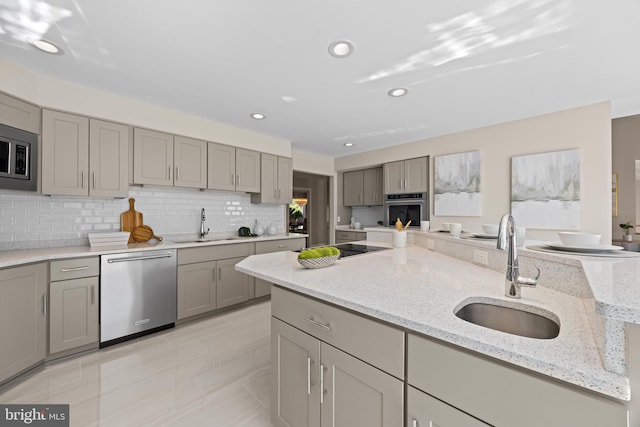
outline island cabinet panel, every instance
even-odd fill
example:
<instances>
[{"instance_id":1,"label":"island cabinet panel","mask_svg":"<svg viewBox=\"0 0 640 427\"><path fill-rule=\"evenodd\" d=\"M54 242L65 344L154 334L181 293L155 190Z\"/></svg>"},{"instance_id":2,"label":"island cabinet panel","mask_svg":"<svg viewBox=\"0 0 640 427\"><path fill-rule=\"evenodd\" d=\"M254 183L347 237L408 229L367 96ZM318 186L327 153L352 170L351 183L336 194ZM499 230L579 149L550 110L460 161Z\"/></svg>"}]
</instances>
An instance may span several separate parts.
<instances>
[{"instance_id":1,"label":"island cabinet panel","mask_svg":"<svg viewBox=\"0 0 640 427\"><path fill-rule=\"evenodd\" d=\"M489 425L436 399L429 395L409 386L407 393L407 420L406 427L429 427L433 426L442 427L487 427Z\"/></svg>"},{"instance_id":2,"label":"island cabinet panel","mask_svg":"<svg viewBox=\"0 0 640 427\"><path fill-rule=\"evenodd\" d=\"M47 263L33 265L0 270L0 385L14 376L44 361L46 350L47 294Z\"/></svg>"},{"instance_id":3,"label":"island cabinet panel","mask_svg":"<svg viewBox=\"0 0 640 427\"><path fill-rule=\"evenodd\" d=\"M478 354L416 334L408 334L407 380L410 385L491 425L504 426L532 427L536 426L626 427L628 411L624 403L540 375L527 370L511 366ZM442 421L442 426L456 425L453 417Z\"/></svg>"},{"instance_id":4,"label":"island cabinet panel","mask_svg":"<svg viewBox=\"0 0 640 427\"><path fill-rule=\"evenodd\" d=\"M277 427L292 426L336 427L341 426L393 427L402 425L403 415L403 382L352 356L276 318L272 318L271 330L272 340L272 421Z\"/></svg>"},{"instance_id":5,"label":"island cabinet panel","mask_svg":"<svg viewBox=\"0 0 640 427\"><path fill-rule=\"evenodd\" d=\"M372 319L295 293L276 286L272 288L272 314L276 317L382 370L400 379L404 379L404 332L400 330Z\"/></svg>"}]
</instances>

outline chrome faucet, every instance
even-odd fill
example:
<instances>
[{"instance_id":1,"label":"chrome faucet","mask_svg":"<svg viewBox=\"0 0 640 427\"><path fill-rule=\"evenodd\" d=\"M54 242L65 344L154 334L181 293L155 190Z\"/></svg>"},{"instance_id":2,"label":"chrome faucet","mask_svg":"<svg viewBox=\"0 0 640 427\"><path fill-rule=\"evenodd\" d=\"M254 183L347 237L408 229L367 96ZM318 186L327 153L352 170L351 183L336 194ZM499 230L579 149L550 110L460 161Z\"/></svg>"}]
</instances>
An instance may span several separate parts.
<instances>
[{"instance_id":1,"label":"chrome faucet","mask_svg":"<svg viewBox=\"0 0 640 427\"><path fill-rule=\"evenodd\" d=\"M537 275L535 279L530 278L520 277L517 252L516 227L514 218L509 214L505 214L501 219L499 226L497 242L497 249L508 251L507 262L507 266L505 282L505 295L512 298L521 299L521 286L535 287L540 274L540 270L537 266Z\"/></svg>"},{"instance_id":2,"label":"chrome faucet","mask_svg":"<svg viewBox=\"0 0 640 427\"><path fill-rule=\"evenodd\" d=\"M205 219L206 221L205 214L205 210L206 209L202 208L201 213L201 218L200 231L199 235L200 239L204 239L207 234L208 234L210 229L208 227L206 231L205 230Z\"/></svg>"}]
</instances>

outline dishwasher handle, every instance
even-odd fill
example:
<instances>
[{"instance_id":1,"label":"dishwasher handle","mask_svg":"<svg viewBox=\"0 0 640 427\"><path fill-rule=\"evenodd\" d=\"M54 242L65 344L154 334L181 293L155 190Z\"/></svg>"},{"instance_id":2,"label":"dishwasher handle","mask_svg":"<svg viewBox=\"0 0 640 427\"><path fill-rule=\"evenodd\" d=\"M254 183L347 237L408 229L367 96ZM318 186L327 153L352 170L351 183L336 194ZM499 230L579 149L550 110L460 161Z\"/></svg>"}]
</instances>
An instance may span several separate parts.
<instances>
[{"instance_id":1,"label":"dishwasher handle","mask_svg":"<svg viewBox=\"0 0 640 427\"><path fill-rule=\"evenodd\" d=\"M108 263L112 263L127 262L132 261L149 260L163 258L167 258L172 257L172 252L168 252L164 254L155 255L151 256L141 256L124 258L108 259Z\"/></svg>"}]
</instances>

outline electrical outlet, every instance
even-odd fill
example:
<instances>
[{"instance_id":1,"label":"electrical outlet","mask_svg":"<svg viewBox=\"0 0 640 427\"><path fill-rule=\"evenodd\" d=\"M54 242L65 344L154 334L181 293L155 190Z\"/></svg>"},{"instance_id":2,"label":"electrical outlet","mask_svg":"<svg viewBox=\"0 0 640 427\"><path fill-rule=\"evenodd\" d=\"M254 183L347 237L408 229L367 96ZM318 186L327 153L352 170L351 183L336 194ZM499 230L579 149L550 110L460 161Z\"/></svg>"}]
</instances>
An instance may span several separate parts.
<instances>
[{"instance_id":1,"label":"electrical outlet","mask_svg":"<svg viewBox=\"0 0 640 427\"><path fill-rule=\"evenodd\" d=\"M431 250L435 250L435 241L432 239L427 239L427 248Z\"/></svg>"},{"instance_id":2,"label":"electrical outlet","mask_svg":"<svg viewBox=\"0 0 640 427\"><path fill-rule=\"evenodd\" d=\"M488 265L488 252L479 250L474 250L474 262L480 264L484 265Z\"/></svg>"},{"instance_id":3,"label":"electrical outlet","mask_svg":"<svg viewBox=\"0 0 640 427\"><path fill-rule=\"evenodd\" d=\"M236 226L238 224L238 220L234 218L232 219L230 219L230 225L232 226Z\"/></svg>"},{"instance_id":4,"label":"electrical outlet","mask_svg":"<svg viewBox=\"0 0 640 427\"><path fill-rule=\"evenodd\" d=\"M337 218L337 223L340 224L341 218L339 215Z\"/></svg>"}]
</instances>

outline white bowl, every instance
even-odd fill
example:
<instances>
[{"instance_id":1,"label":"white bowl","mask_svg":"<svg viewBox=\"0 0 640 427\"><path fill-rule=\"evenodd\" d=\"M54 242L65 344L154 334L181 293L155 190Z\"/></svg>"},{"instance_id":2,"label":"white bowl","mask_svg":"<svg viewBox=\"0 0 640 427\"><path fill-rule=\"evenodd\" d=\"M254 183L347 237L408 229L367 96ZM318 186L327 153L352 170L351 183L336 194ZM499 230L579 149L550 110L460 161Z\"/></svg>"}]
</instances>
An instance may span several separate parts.
<instances>
[{"instance_id":1,"label":"white bowl","mask_svg":"<svg viewBox=\"0 0 640 427\"><path fill-rule=\"evenodd\" d=\"M600 245L601 237L603 237L599 234L593 234L577 232L559 232L559 237L562 244L569 246L596 246Z\"/></svg>"},{"instance_id":2,"label":"white bowl","mask_svg":"<svg viewBox=\"0 0 640 427\"><path fill-rule=\"evenodd\" d=\"M485 234L490 235L497 235L499 226L496 224L482 224L482 228Z\"/></svg>"}]
</instances>

